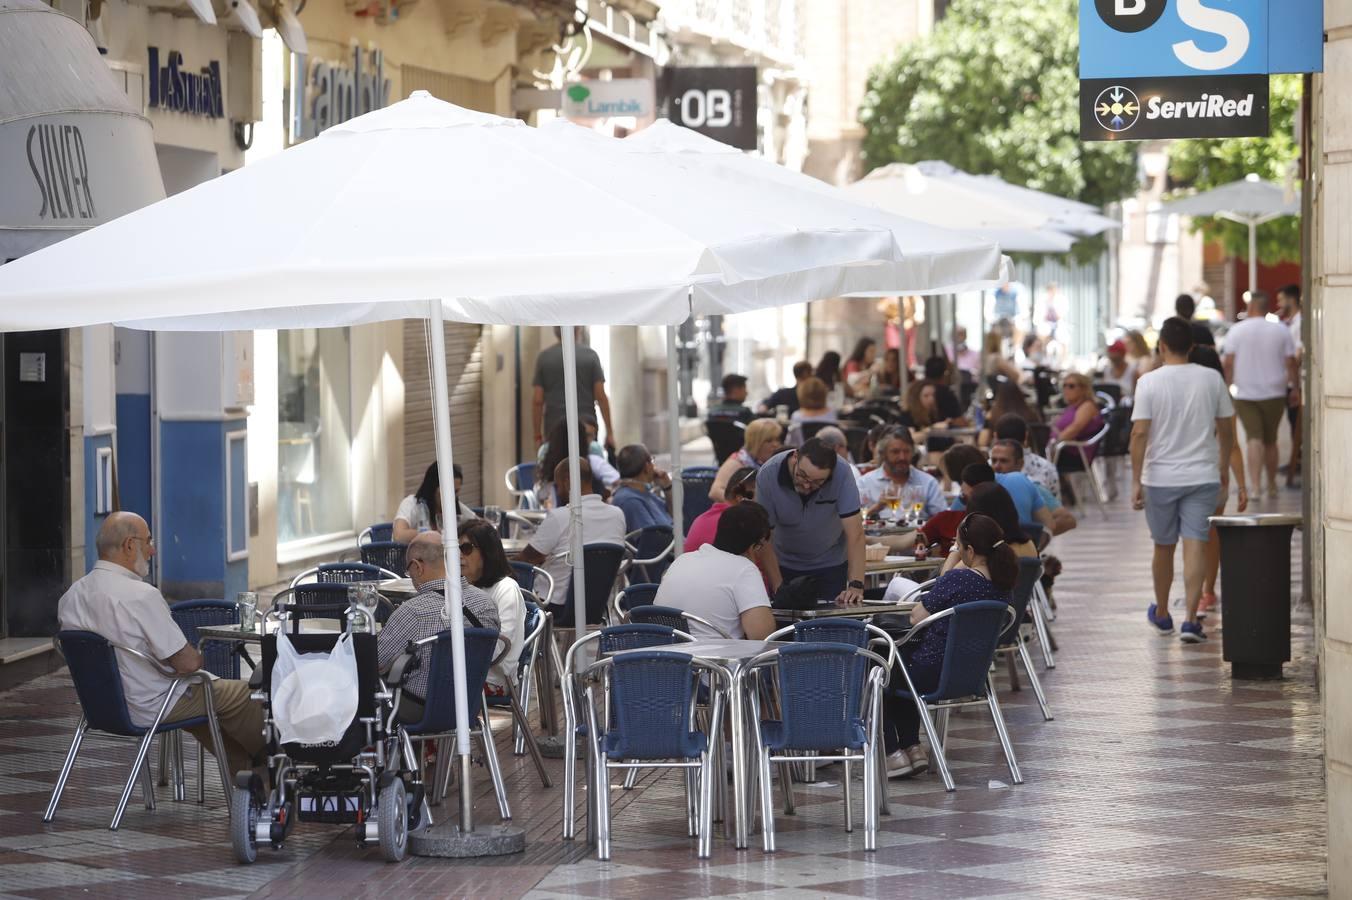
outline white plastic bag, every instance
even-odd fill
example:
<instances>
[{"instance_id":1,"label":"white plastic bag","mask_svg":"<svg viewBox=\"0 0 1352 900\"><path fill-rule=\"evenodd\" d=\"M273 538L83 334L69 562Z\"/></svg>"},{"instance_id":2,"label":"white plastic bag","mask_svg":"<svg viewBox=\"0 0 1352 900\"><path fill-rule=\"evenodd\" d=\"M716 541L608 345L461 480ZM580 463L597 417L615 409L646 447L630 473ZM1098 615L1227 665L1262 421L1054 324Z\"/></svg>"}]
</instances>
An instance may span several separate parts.
<instances>
[{"instance_id":1,"label":"white plastic bag","mask_svg":"<svg viewBox=\"0 0 1352 900\"><path fill-rule=\"evenodd\" d=\"M354 651L350 633L342 633L331 652L298 653L284 632L278 632L276 645L277 653L271 676L272 715L282 743L331 744L340 740L355 718L358 702L358 677Z\"/></svg>"}]
</instances>

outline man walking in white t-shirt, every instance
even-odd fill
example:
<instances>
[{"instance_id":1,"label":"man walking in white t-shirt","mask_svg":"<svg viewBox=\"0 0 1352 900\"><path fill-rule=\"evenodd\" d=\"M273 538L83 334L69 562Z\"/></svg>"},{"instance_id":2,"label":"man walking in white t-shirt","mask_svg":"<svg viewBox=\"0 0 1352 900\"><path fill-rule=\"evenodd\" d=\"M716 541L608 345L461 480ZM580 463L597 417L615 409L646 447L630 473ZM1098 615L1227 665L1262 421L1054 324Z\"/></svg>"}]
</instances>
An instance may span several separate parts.
<instances>
[{"instance_id":1,"label":"man walking in white t-shirt","mask_svg":"<svg viewBox=\"0 0 1352 900\"><path fill-rule=\"evenodd\" d=\"M1266 468L1268 476L1268 497L1273 498L1277 493L1278 448L1277 443L1279 427L1290 400L1299 406L1300 396L1297 348L1289 329L1281 323L1265 319L1271 303L1263 291L1253 291L1248 306L1247 317L1229 330L1225 336L1223 362L1227 380L1234 385L1236 414L1243 424L1248 446L1249 473L1256 497L1262 489L1261 474Z\"/></svg>"},{"instance_id":2,"label":"man walking in white t-shirt","mask_svg":"<svg viewBox=\"0 0 1352 900\"><path fill-rule=\"evenodd\" d=\"M1161 635L1174 632L1169 608L1169 596L1174 578L1174 552L1181 533L1183 544L1186 620L1180 629L1180 639L1191 644L1207 639L1197 618L1205 568L1205 545L1209 537L1209 517L1215 509L1221 491L1228 491L1228 472L1219 462L1230 458L1234 437L1234 408L1223 380L1216 371L1187 362L1193 339L1189 324L1176 316L1163 323L1158 340L1164 365L1141 377L1135 392L1131 449L1133 476L1133 509L1144 509L1155 547L1152 566L1155 601L1147 609L1148 620Z\"/></svg>"}]
</instances>

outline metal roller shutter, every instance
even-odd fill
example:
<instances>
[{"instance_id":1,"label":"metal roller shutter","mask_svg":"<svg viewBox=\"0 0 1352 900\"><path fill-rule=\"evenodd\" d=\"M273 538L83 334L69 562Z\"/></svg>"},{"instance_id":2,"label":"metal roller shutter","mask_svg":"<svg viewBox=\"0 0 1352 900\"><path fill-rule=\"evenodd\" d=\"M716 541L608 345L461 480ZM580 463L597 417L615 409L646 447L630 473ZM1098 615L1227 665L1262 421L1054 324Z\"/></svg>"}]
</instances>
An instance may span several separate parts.
<instances>
[{"instance_id":1,"label":"metal roller shutter","mask_svg":"<svg viewBox=\"0 0 1352 900\"><path fill-rule=\"evenodd\" d=\"M482 503L482 383L483 375L481 325L452 323L445 326L448 386L450 397L454 458L463 468L465 478L461 500L472 507ZM405 446L404 477L406 494L416 491L426 469L435 459L435 442L425 320L405 320L404 325Z\"/></svg>"}]
</instances>

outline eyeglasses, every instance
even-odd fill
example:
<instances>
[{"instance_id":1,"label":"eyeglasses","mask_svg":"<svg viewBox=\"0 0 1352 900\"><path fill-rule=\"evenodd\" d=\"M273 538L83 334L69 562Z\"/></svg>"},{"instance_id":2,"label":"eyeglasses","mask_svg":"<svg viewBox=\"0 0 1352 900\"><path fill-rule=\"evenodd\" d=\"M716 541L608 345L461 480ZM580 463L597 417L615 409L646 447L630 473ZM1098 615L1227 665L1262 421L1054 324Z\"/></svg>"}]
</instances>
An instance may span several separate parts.
<instances>
[{"instance_id":1,"label":"eyeglasses","mask_svg":"<svg viewBox=\"0 0 1352 900\"><path fill-rule=\"evenodd\" d=\"M152 548L155 546L153 536L149 537L134 537L130 539L130 540L143 542Z\"/></svg>"},{"instance_id":2,"label":"eyeglasses","mask_svg":"<svg viewBox=\"0 0 1352 900\"><path fill-rule=\"evenodd\" d=\"M471 542L466 541L459 544L458 546L461 556L468 555L474 551L475 545Z\"/></svg>"},{"instance_id":3,"label":"eyeglasses","mask_svg":"<svg viewBox=\"0 0 1352 900\"><path fill-rule=\"evenodd\" d=\"M795 480L803 486L814 490L821 487L829 479L830 475L823 476L818 478L811 478L805 475L800 472L801 464L801 458L794 463L793 476Z\"/></svg>"}]
</instances>

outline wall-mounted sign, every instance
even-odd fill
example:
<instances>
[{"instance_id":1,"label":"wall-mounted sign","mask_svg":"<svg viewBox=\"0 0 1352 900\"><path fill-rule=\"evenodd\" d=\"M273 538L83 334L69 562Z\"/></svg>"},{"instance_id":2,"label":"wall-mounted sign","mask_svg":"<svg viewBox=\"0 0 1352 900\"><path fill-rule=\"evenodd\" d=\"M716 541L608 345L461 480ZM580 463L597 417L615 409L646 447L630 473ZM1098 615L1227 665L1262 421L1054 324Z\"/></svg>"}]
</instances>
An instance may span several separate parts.
<instances>
[{"instance_id":1,"label":"wall-mounted sign","mask_svg":"<svg viewBox=\"0 0 1352 900\"><path fill-rule=\"evenodd\" d=\"M655 90L653 81L649 79L583 80L565 85L562 94L561 107L564 117L571 119L623 117L645 118L655 114Z\"/></svg>"},{"instance_id":2,"label":"wall-mounted sign","mask_svg":"<svg viewBox=\"0 0 1352 900\"><path fill-rule=\"evenodd\" d=\"M662 75L667 116L673 122L740 149L753 150L758 147L757 118L757 98L758 72L755 67L678 67L666 69Z\"/></svg>"},{"instance_id":3,"label":"wall-mounted sign","mask_svg":"<svg viewBox=\"0 0 1352 900\"><path fill-rule=\"evenodd\" d=\"M1081 79L1213 75L1254 75L1323 71L1323 0L1080 0L1080 75Z\"/></svg>"},{"instance_id":4,"label":"wall-mounted sign","mask_svg":"<svg viewBox=\"0 0 1352 900\"><path fill-rule=\"evenodd\" d=\"M300 85L294 140L310 139L328 128L374 110L384 108L390 101L391 83L384 73L382 51L375 49L365 52L354 46L350 59L338 62L295 55L295 83Z\"/></svg>"},{"instance_id":5,"label":"wall-mounted sign","mask_svg":"<svg viewBox=\"0 0 1352 900\"><path fill-rule=\"evenodd\" d=\"M1267 136L1269 128L1268 106L1269 80L1266 74L1223 77L1088 79L1080 81L1081 139L1087 141L1133 140L1176 138L1213 138Z\"/></svg>"},{"instance_id":6,"label":"wall-mounted sign","mask_svg":"<svg viewBox=\"0 0 1352 900\"><path fill-rule=\"evenodd\" d=\"M148 70L149 108L166 110L214 119L224 118L223 88L220 61L212 60L195 72L184 69L184 58L180 52L170 49L162 55L159 47L149 46L148 51Z\"/></svg>"},{"instance_id":7,"label":"wall-mounted sign","mask_svg":"<svg viewBox=\"0 0 1352 900\"><path fill-rule=\"evenodd\" d=\"M25 149L28 164L42 202L37 214L38 220L94 220L97 214L90 182L88 159L80 125L43 123L28 127Z\"/></svg>"}]
</instances>

